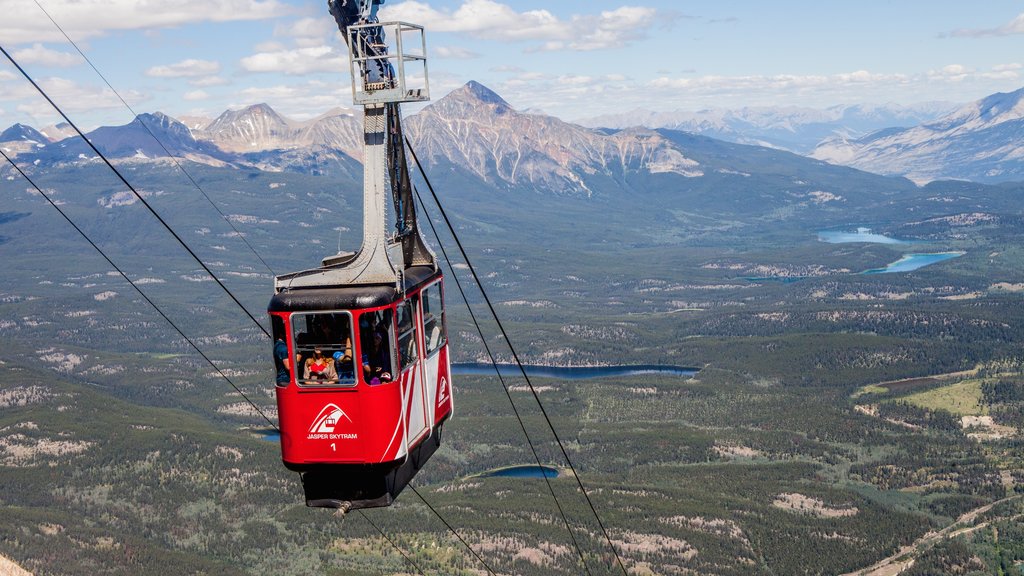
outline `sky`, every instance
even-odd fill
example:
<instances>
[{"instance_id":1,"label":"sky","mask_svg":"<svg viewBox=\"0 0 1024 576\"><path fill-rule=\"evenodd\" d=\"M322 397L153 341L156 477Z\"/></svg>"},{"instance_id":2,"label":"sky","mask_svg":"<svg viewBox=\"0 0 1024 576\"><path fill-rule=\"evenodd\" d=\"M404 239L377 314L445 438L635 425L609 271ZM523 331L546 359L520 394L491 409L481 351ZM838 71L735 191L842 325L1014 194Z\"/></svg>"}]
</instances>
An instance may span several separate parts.
<instances>
[{"instance_id":1,"label":"sky","mask_svg":"<svg viewBox=\"0 0 1024 576\"><path fill-rule=\"evenodd\" d=\"M861 0L854 2L783 0L386 0L380 11L381 21L402 20L426 27L430 92L435 101L471 79L490 87L517 109L548 113L570 121L640 109L658 112L765 106L827 107L850 104L915 104L935 101L964 103L1024 87L1024 2L1004 0ZM191 116L213 118L225 110L264 102L291 119L304 120L338 107L352 107L347 50L324 1L247 0L0 0L0 44L82 129L129 123L133 116L120 97L138 113L160 111L178 118ZM17 122L39 127L55 123L60 117L12 64L0 54L0 130ZM49 17L69 35L115 89L116 95L78 53Z\"/></svg>"}]
</instances>

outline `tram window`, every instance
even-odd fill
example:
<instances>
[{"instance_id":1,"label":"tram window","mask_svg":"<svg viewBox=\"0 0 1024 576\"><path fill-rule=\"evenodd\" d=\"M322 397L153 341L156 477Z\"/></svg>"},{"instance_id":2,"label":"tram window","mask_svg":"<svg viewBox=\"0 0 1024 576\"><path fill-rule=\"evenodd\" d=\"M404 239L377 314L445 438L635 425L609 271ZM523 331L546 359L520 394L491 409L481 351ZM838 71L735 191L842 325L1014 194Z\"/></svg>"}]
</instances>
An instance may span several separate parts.
<instances>
[{"instance_id":1,"label":"tram window","mask_svg":"<svg viewBox=\"0 0 1024 576\"><path fill-rule=\"evenodd\" d=\"M415 317L416 305L418 297L412 297L400 304L397 309L398 327L399 332L398 345L401 369L404 370L417 361L418 357L417 340L418 328Z\"/></svg>"},{"instance_id":2,"label":"tram window","mask_svg":"<svg viewBox=\"0 0 1024 576\"><path fill-rule=\"evenodd\" d=\"M355 384L355 367L352 342L351 317L348 312L332 312L328 313L298 313L291 315L294 341L296 374L300 385L332 385L350 386Z\"/></svg>"},{"instance_id":3,"label":"tram window","mask_svg":"<svg viewBox=\"0 0 1024 576\"><path fill-rule=\"evenodd\" d=\"M441 284L437 283L426 288L421 292L426 348L426 355L431 355L445 344L447 339L445 328L443 300Z\"/></svg>"},{"instance_id":4,"label":"tram window","mask_svg":"<svg viewBox=\"0 0 1024 576\"><path fill-rule=\"evenodd\" d=\"M394 372L393 345L393 336L392 309L386 309L361 314L359 318L359 341L364 379L367 384L375 384L392 381Z\"/></svg>"}]
</instances>

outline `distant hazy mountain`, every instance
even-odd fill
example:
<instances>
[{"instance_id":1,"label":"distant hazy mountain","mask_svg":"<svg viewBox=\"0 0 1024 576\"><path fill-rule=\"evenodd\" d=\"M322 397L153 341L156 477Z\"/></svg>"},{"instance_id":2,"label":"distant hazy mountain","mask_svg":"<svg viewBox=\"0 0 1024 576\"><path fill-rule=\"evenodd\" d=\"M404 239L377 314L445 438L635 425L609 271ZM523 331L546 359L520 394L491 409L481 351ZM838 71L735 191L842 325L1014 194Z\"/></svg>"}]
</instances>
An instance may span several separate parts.
<instances>
[{"instance_id":1,"label":"distant hazy mountain","mask_svg":"<svg viewBox=\"0 0 1024 576\"><path fill-rule=\"evenodd\" d=\"M684 131L733 142L778 148L800 153L809 153L824 139L838 135L858 137L880 129L895 126L909 126L933 120L954 109L955 105L945 102L933 102L904 107L897 104L837 106L821 109L788 106L770 107L747 107L739 109L714 109L695 111L654 112L646 110L588 118L579 121L583 126L619 129L638 126L652 128L665 128Z\"/></svg>"},{"instance_id":2,"label":"distant hazy mountain","mask_svg":"<svg viewBox=\"0 0 1024 576\"><path fill-rule=\"evenodd\" d=\"M812 156L832 163L843 164L882 174L905 176L919 182L941 179L962 179L983 182L1016 181L1024 178L1024 88L1011 93L998 93L962 107L935 121L910 128L884 130L856 139L837 137L824 142L814 150Z\"/></svg>"},{"instance_id":3,"label":"distant hazy mountain","mask_svg":"<svg viewBox=\"0 0 1024 576\"><path fill-rule=\"evenodd\" d=\"M48 140L54 142L77 135L74 129L67 122L61 122L54 125L50 125L39 130L46 136Z\"/></svg>"},{"instance_id":4,"label":"distant hazy mountain","mask_svg":"<svg viewBox=\"0 0 1024 576\"><path fill-rule=\"evenodd\" d=\"M115 159L155 160L172 156L212 165L223 165L230 161L230 156L213 144L196 139L188 128L176 120L164 114L158 112L153 114L141 114L127 126L101 127L87 134L91 142L108 158ZM46 146L34 154L33 159L47 164L73 162L95 158L97 154L79 137L70 137Z\"/></svg>"}]
</instances>

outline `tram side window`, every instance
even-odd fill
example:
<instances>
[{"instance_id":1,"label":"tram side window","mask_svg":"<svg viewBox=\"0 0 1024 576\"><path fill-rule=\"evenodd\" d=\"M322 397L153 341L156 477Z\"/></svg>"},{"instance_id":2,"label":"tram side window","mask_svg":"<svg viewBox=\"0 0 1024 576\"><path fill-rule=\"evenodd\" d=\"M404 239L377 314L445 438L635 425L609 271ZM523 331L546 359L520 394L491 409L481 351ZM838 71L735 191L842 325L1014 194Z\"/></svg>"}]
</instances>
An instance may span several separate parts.
<instances>
[{"instance_id":1,"label":"tram side window","mask_svg":"<svg viewBox=\"0 0 1024 576\"><path fill-rule=\"evenodd\" d=\"M293 363L289 356L286 340L287 336L283 319L275 315L271 315L272 327L272 331L274 343L273 351L276 375L276 385L282 387L289 385Z\"/></svg>"},{"instance_id":2,"label":"tram side window","mask_svg":"<svg viewBox=\"0 0 1024 576\"><path fill-rule=\"evenodd\" d=\"M440 282L424 289L421 293L422 297L423 319L427 356L431 355L446 343L447 337L445 327L443 299Z\"/></svg>"},{"instance_id":3,"label":"tram side window","mask_svg":"<svg viewBox=\"0 0 1024 576\"><path fill-rule=\"evenodd\" d=\"M355 367L352 342L351 317L348 312L332 312L328 313L297 313L292 315L292 324L294 340L296 374L300 385L339 385L346 386L355 384Z\"/></svg>"},{"instance_id":4,"label":"tram side window","mask_svg":"<svg viewBox=\"0 0 1024 576\"><path fill-rule=\"evenodd\" d=\"M392 381L394 372L393 345L393 335L392 310L386 309L373 312L362 313L359 318L359 342L361 354L362 368L365 382L372 385Z\"/></svg>"},{"instance_id":5,"label":"tram side window","mask_svg":"<svg viewBox=\"0 0 1024 576\"><path fill-rule=\"evenodd\" d=\"M397 309L398 327L399 334L398 345L401 369L404 370L416 362L418 358L417 340L418 328L415 316L415 312L417 308L417 297L412 297L400 304Z\"/></svg>"}]
</instances>

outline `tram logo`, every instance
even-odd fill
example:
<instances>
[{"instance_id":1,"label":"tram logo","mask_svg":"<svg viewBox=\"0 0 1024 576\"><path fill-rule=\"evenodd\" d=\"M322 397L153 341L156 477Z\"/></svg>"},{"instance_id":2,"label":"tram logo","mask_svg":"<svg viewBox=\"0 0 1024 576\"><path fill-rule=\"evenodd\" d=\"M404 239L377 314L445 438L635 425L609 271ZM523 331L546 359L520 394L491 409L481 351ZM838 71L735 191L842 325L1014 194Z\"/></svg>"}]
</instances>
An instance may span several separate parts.
<instances>
[{"instance_id":1,"label":"tram logo","mask_svg":"<svg viewBox=\"0 0 1024 576\"><path fill-rule=\"evenodd\" d=\"M442 376L440 380L439 387L438 398L437 403L438 407L442 406L448 399L448 389L446 377Z\"/></svg>"},{"instance_id":2,"label":"tram logo","mask_svg":"<svg viewBox=\"0 0 1024 576\"><path fill-rule=\"evenodd\" d=\"M351 423L353 421L344 412L341 408L332 403L325 406L321 411L314 421L309 430L309 434L331 434L333 433L341 418L343 418Z\"/></svg>"}]
</instances>

